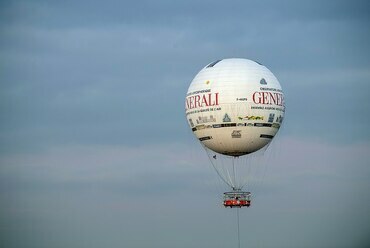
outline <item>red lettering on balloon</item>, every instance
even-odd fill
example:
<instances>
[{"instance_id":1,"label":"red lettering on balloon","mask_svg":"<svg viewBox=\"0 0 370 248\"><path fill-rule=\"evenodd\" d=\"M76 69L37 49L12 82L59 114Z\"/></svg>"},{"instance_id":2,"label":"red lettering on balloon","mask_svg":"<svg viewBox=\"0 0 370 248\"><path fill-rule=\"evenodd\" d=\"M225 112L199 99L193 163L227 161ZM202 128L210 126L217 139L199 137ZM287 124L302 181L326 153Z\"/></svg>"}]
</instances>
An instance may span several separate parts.
<instances>
[{"instance_id":1,"label":"red lettering on balloon","mask_svg":"<svg viewBox=\"0 0 370 248\"><path fill-rule=\"evenodd\" d=\"M284 106L284 97L282 93L276 92L258 92L258 91L253 93L252 98L253 102L256 104L273 105Z\"/></svg>"},{"instance_id":2,"label":"red lettering on balloon","mask_svg":"<svg viewBox=\"0 0 370 248\"><path fill-rule=\"evenodd\" d=\"M186 106L185 104L186 110L196 108L200 108L204 107L215 106L219 105L219 102L218 97L219 93L209 93L207 94L195 95L187 97L186 100Z\"/></svg>"}]
</instances>

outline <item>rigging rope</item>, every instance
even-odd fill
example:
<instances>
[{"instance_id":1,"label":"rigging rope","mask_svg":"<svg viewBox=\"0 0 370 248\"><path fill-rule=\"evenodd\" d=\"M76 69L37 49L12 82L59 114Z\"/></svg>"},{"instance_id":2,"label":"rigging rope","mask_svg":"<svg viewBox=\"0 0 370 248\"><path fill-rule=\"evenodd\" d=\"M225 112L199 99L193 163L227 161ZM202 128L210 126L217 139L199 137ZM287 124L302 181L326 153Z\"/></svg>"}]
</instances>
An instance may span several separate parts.
<instances>
[{"instance_id":1,"label":"rigging rope","mask_svg":"<svg viewBox=\"0 0 370 248\"><path fill-rule=\"evenodd\" d=\"M235 165L235 160L234 162L235 158L232 158L232 163L233 177L233 182L234 180L233 184L234 186L233 190L237 187L238 187L236 180L236 176Z\"/></svg>"},{"instance_id":2,"label":"rigging rope","mask_svg":"<svg viewBox=\"0 0 370 248\"><path fill-rule=\"evenodd\" d=\"M209 159L211 162L211 164L215 170L219 177L220 178L229 186L231 187L235 187L227 181L226 180L222 175L215 164L217 162L215 162L211 159L213 158L212 155L212 151L205 146L205 145L201 143L202 146L205 150Z\"/></svg>"},{"instance_id":3,"label":"rigging rope","mask_svg":"<svg viewBox=\"0 0 370 248\"><path fill-rule=\"evenodd\" d=\"M236 208L237 212L237 232L238 244L238 248L240 248L240 232L239 217L239 208Z\"/></svg>"}]
</instances>

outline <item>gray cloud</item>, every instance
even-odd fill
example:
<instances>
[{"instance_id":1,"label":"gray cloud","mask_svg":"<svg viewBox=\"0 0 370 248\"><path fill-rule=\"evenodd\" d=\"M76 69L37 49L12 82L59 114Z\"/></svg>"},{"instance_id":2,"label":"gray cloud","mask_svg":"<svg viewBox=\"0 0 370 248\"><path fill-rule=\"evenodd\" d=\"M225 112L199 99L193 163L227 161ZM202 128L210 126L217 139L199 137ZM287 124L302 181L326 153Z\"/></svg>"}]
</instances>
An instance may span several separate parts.
<instances>
[{"instance_id":1,"label":"gray cloud","mask_svg":"<svg viewBox=\"0 0 370 248\"><path fill-rule=\"evenodd\" d=\"M3 135L8 144L5 149L27 146L39 137L37 144L46 144L70 142L75 143L140 142L138 135L147 142L172 139L186 136L182 111L184 93L193 76L203 65L216 58L232 56L251 57L267 64L280 80L287 94L288 114L300 117L291 123L298 132L330 138L338 134L319 125L311 132L307 133L302 122L309 122L312 116L319 115L314 119L322 119L329 109L333 116L342 116L343 107L348 112L353 109L363 112L369 108L369 102L366 96L368 56L359 49L368 38L359 28L352 30L351 21L338 30L337 23L310 23L303 25L294 22L279 25L274 31L271 25L265 33L274 35L272 40L254 29L243 31L230 41L222 37L218 39L207 38L207 31L199 38L199 29L176 30L170 26L145 27L125 24L113 27L52 29L23 27L3 28L9 46L4 46L2 63L6 69L3 79L2 106L5 119L2 130L7 130ZM368 133L361 123L367 123L366 115L356 114L356 130L360 130L355 136L357 140L369 139ZM355 51L351 46L351 42L336 42L336 37L350 34ZM348 133L348 122L342 119L339 125L340 133ZM302 110L312 106L312 114L301 116ZM302 95L308 98L304 101L296 101L296 97L302 100ZM159 110L164 113L158 121ZM339 140L347 141L349 136L345 136ZM295 42L294 33L300 42Z\"/></svg>"},{"instance_id":2,"label":"gray cloud","mask_svg":"<svg viewBox=\"0 0 370 248\"><path fill-rule=\"evenodd\" d=\"M225 246L235 236L234 212L220 207L222 187L199 145L192 148L176 144L163 146L125 147L110 146L102 147L64 147L46 152L18 155L9 155L1 159L2 169L1 177L2 227L3 233L9 234L7 241L16 248L27 244L32 247L65 246L77 247L86 245L94 247L106 246L113 247L121 245L149 247L184 247L188 246L201 247L207 242L217 247ZM335 145L295 139L280 139L269 148L266 155L268 164L267 173L262 183L255 189L252 208L241 211L242 242L253 246L262 245L267 247L324 246L354 246L368 244L367 231L370 227L368 212L370 200L367 193L370 173L367 165L369 144L357 145ZM11 239L16 236L23 239Z\"/></svg>"}]
</instances>

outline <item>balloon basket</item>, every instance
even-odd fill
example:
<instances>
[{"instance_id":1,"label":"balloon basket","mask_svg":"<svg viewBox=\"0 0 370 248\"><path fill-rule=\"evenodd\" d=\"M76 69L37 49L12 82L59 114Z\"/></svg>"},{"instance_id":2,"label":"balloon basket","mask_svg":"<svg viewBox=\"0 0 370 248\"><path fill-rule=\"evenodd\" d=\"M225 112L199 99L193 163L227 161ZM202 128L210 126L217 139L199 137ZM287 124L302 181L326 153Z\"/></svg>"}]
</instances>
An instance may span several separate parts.
<instances>
[{"instance_id":1,"label":"balloon basket","mask_svg":"<svg viewBox=\"0 0 370 248\"><path fill-rule=\"evenodd\" d=\"M232 208L236 208L249 207L251 203L251 193L249 192L247 192L235 190L236 191L226 192L224 194L224 199L223 204L225 208L229 207Z\"/></svg>"}]
</instances>

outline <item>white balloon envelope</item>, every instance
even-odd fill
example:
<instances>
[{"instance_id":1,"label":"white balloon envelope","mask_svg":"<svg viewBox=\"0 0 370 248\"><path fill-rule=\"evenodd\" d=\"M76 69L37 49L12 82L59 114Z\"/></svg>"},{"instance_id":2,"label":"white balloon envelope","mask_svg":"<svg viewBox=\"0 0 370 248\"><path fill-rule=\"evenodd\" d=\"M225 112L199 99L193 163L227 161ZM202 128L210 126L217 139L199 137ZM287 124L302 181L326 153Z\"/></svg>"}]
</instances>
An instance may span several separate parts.
<instances>
[{"instance_id":1,"label":"white balloon envelope","mask_svg":"<svg viewBox=\"0 0 370 248\"><path fill-rule=\"evenodd\" d=\"M204 67L195 77L190 84L186 97L185 103L186 117L191 128L194 134L204 146L217 153L237 157L252 153L267 145L273 138L279 129L284 117L285 108L284 101L284 95L280 85L276 77L264 66L252 60L236 58L217 60L216 61Z\"/></svg>"}]
</instances>

